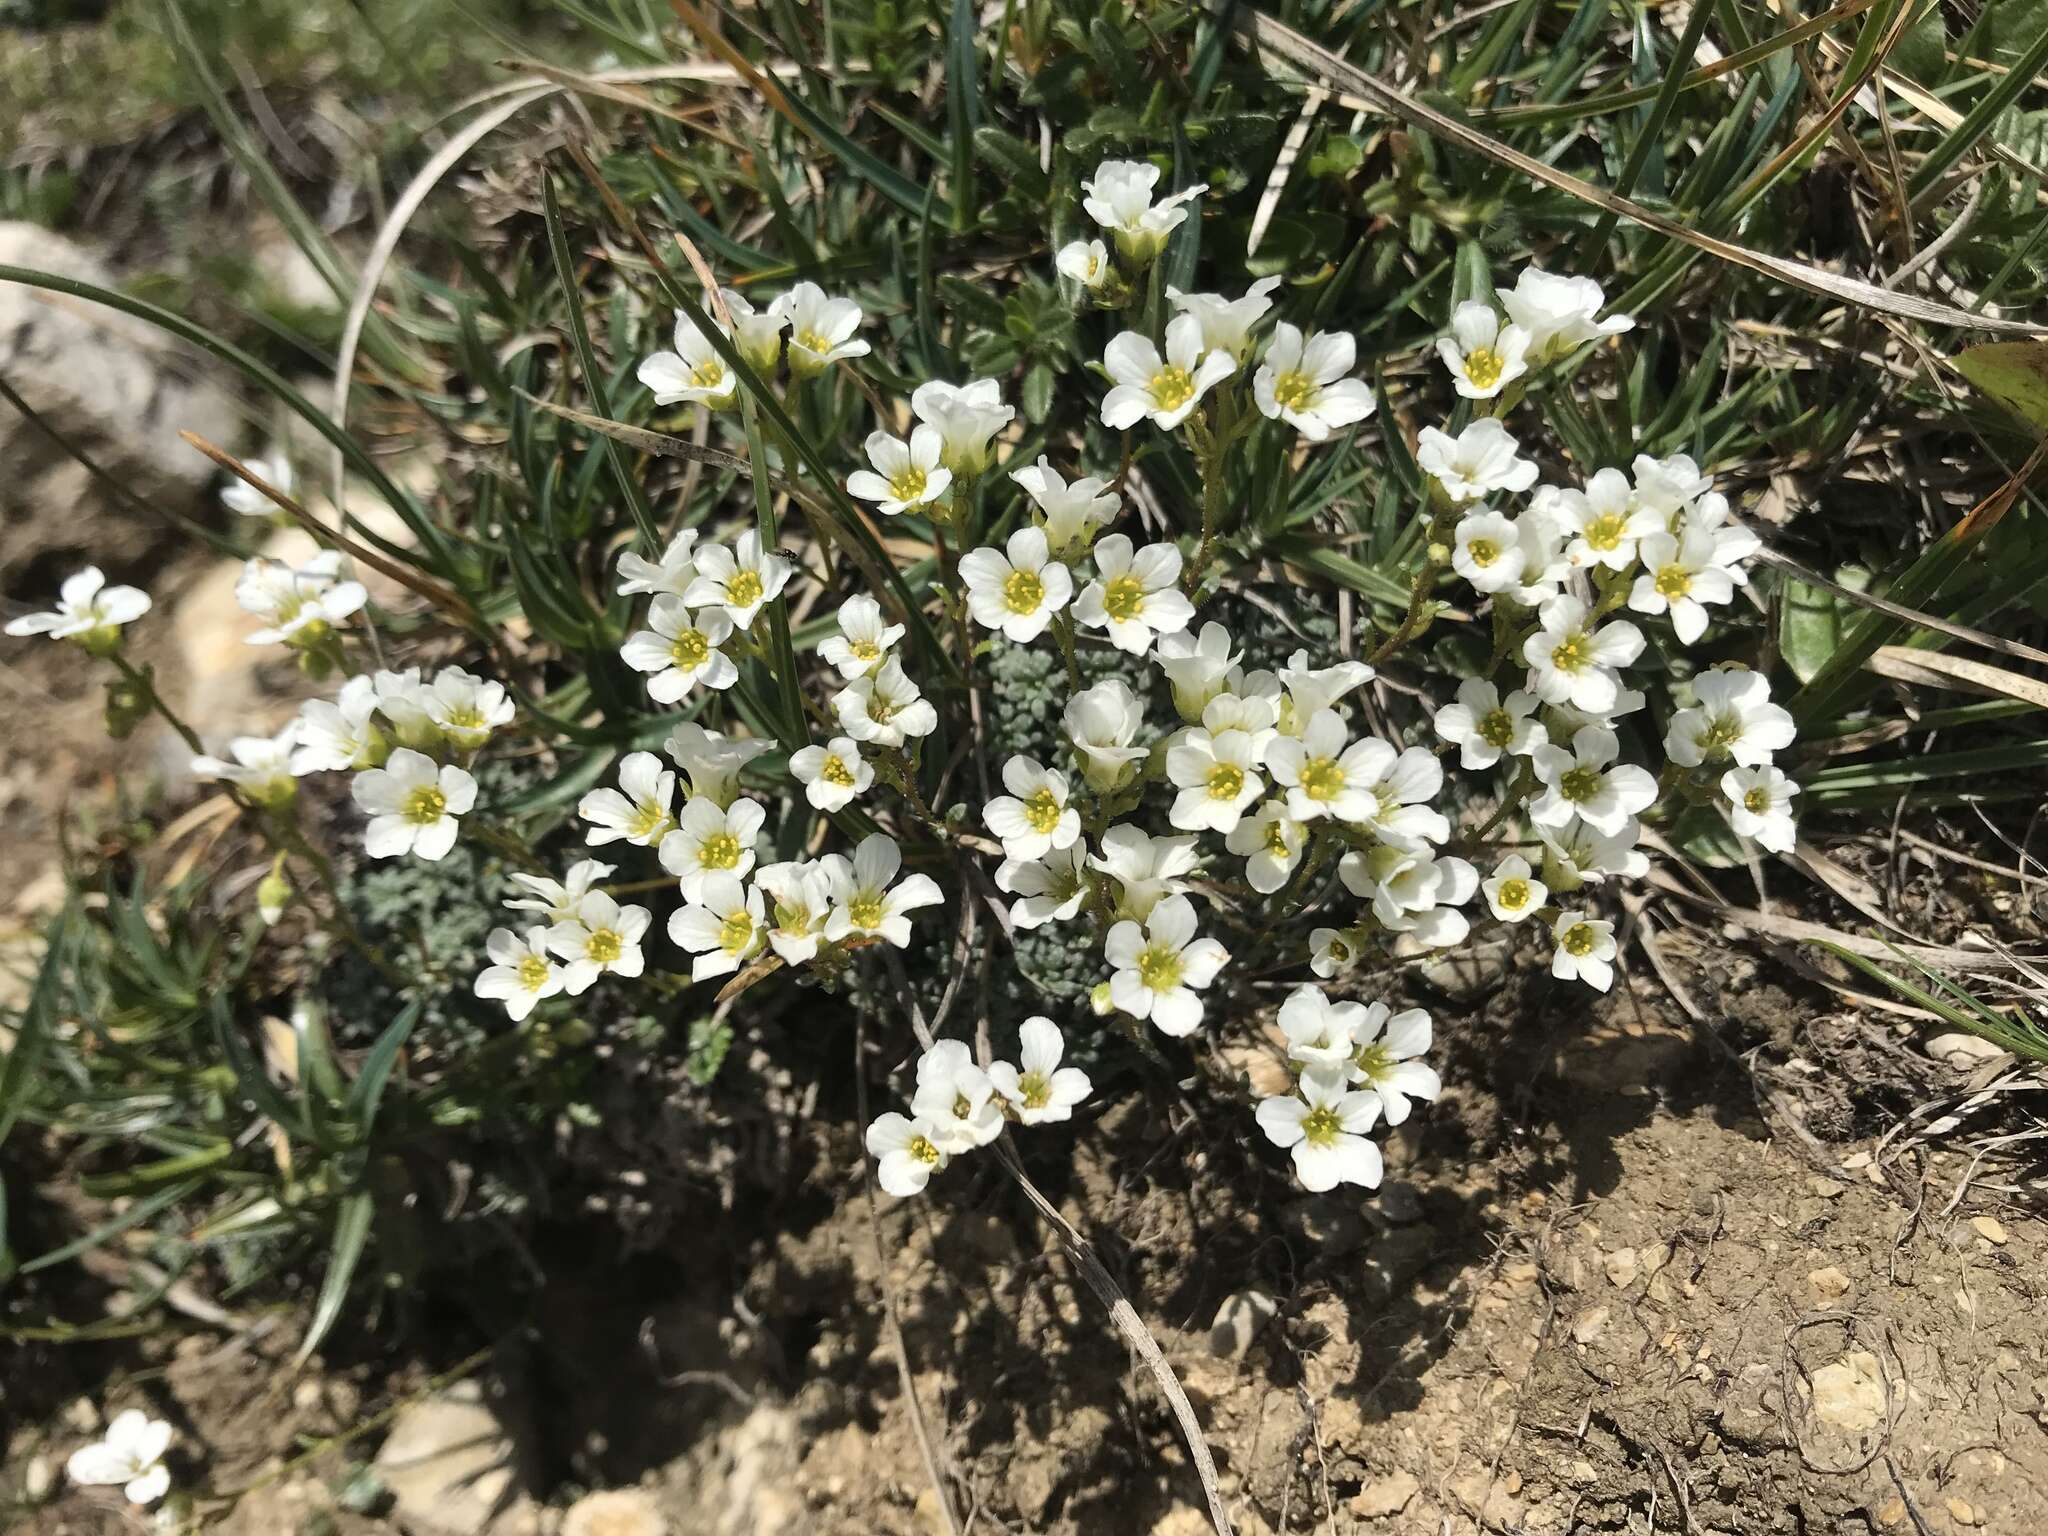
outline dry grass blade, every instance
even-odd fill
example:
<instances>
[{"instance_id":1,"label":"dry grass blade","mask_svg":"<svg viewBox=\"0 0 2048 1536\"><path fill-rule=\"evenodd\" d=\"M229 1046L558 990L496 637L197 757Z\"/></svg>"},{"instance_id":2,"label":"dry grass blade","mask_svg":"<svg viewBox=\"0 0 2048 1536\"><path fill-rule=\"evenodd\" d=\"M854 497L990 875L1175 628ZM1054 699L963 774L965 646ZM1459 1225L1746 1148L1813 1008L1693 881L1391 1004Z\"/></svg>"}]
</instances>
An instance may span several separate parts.
<instances>
[{"instance_id":1,"label":"dry grass blade","mask_svg":"<svg viewBox=\"0 0 2048 1536\"><path fill-rule=\"evenodd\" d=\"M2048 683L2002 668L1934 652L1898 646L1885 646L1876 651L1865 664L1867 670L1881 677L1919 686L1952 689L2010 699L2041 708L2048 708Z\"/></svg>"},{"instance_id":2,"label":"dry grass blade","mask_svg":"<svg viewBox=\"0 0 2048 1536\"><path fill-rule=\"evenodd\" d=\"M251 470L230 454L189 430L180 430L179 437L227 471L260 493L299 523L312 537L400 584L449 614L450 618L465 627L483 631L481 619L459 594L360 544L341 531L321 524L296 500Z\"/></svg>"},{"instance_id":3,"label":"dry grass blade","mask_svg":"<svg viewBox=\"0 0 2048 1536\"><path fill-rule=\"evenodd\" d=\"M2048 327L1981 315L1915 296L1890 292L1876 285L1701 233L1627 198L1616 195L1499 142L1343 60L1284 25L1255 11L1227 12L1212 0L1212 7L1271 60L1278 60L1319 85L1351 95L1342 104L1383 112L1458 147L1483 156L1601 210L1629 220L1717 258L1805 290L1867 310L1925 324L2021 335L2048 335Z\"/></svg>"}]
</instances>

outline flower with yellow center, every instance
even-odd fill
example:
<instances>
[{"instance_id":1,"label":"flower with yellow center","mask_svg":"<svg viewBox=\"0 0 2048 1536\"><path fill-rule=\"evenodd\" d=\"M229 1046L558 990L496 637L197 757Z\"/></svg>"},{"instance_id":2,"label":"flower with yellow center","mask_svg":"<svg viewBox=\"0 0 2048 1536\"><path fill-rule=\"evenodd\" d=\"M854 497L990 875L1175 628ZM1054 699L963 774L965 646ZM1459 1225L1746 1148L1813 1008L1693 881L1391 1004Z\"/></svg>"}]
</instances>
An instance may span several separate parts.
<instances>
[{"instance_id":1,"label":"flower with yellow center","mask_svg":"<svg viewBox=\"0 0 2048 1536\"><path fill-rule=\"evenodd\" d=\"M1201 726L1183 731L1166 753L1166 775L1179 791L1168 815L1172 826L1184 831L1216 831L1228 835L1237 827L1242 816L1265 792L1255 739L1246 731L1229 729L1214 733Z\"/></svg>"},{"instance_id":2,"label":"flower with yellow center","mask_svg":"<svg viewBox=\"0 0 2048 1536\"><path fill-rule=\"evenodd\" d=\"M965 584L968 611L978 625L999 630L1013 643L1027 643L1045 632L1056 614L1065 608L1073 596L1072 576L1065 565L1051 558L1046 532L1035 525L1014 530L1002 550L985 546L962 555L958 569Z\"/></svg>"},{"instance_id":3,"label":"flower with yellow center","mask_svg":"<svg viewBox=\"0 0 2048 1536\"><path fill-rule=\"evenodd\" d=\"M756 844L766 815L759 803L743 798L735 799L729 807L721 807L701 796L684 804L675 831L661 841L660 855L664 869L677 878L685 900L699 901L705 880L720 873L743 879L754 867Z\"/></svg>"},{"instance_id":4,"label":"flower with yellow center","mask_svg":"<svg viewBox=\"0 0 2048 1536\"><path fill-rule=\"evenodd\" d=\"M1237 362L1228 352L1206 347L1198 317L1183 312L1166 327L1164 355L1148 337L1133 331L1122 332L1108 344L1103 363L1113 382L1101 409L1102 422L1113 429L1124 430L1149 417L1157 428L1169 431L1181 424L1208 391L1237 371Z\"/></svg>"},{"instance_id":5,"label":"flower with yellow center","mask_svg":"<svg viewBox=\"0 0 2048 1536\"><path fill-rule=\"evenodd\" d=\"M592 790L578 804L578 817L591 824L585 839L594 846L620 839L641 846L657 846L675 826L671 811L675 795L676 776L654 753L635 751L620 761L619 788Z\"/></svg>"},{"instance_id":6,"label":"flower with yellow center","mask_svg":"<svg viewBox=\"0 0 2048 1536\"><path fill-rule=\"evenodd\" d=\"M851 860L832 854L821 860L830 881L833 909L826 925L826 937L835 943L854 938L878 938L900 949L908 946L911 936L909 912L943 901L937 882L919 872L898 880L902 859L897 843L885 834L875 833L860 842Z\"/></svg>"},{"instance_id":7,"label":"flower with yellow center","mask_svg":"<svg viewBox=\"0 0 2048 1536\"><path fill-rule=\"evenodd\" d=\"M1579 979L1603 993L1612 985L1613 961L1616 954L1612 923L1597 919L1581 911L1566 911L1557 918L1553 926L1553 938L1556 946L1552 959L1552 974L1564 980Z\"/></svg>"},{"instance_id":8,"label":"flower with yellow center","mask_svg":"<svg viewBox=\"0 0 2048 1536\"><path fill-rule=\"evenodd\" d=\"M764 947L765 900L759 889L747 889L739 878L729 873L716 871L699 882L696 898L669 915L668 935L680 947L696 955L692 968L693 981L735 972Z\"/></svg>"},{"instance_id":9,"label":"flower with yellow center","mask_svg":"<svg viewBox=\"0 0 2048 1536\"><path fill-rule=\"evenodd\" d=\"M1480 883L1495 918L1505 922L1519 922L1540 910L1548 900L1549 893L1543 882L1536 878L1529 861L1518 855L1507 855L1501 859L1492 876Z\"/></svg>"},{"instance_id":10,"label":"flower with yellow center","mask_svg":"<svg viewBox=\"0 0 2048 1536\"><path fill-rule=\"evenodd\" d=\"M651 391L657 406L692 403L716 410L732 405L738 381L706 336L682 311L676 311L672 351L654 353L640 363L636 374L640 382Z\"/></svg>"},{"instance_id":11,"label":"flower with yellow center","mask_svg":"<svg viewBox=\"0 0 2048 1536\"><path fill-rule=\"evenodd\" d=\"M1204 1008L1198 992L1209 985L1228 959L1228 953L1216 940L1197 937L1194 909L1187 896L1173 895L1160 898L1142 925L1129 919L1113 925L1106 941L1106 956L1111 965L1110 992L1113 1006L1136 1019L1148 1019L1164 1033L1179 1036L1191 1033L1201 1022Z\"/></svg>"},{"instance_id":12,"label":"flower with yellow center","mask_svg":"<svg viewBox=\"0 0 2048 1536\"><path fill-rule=\"evenodd\" d=\"M477 997L503 1002L512 1021L524 1020L539 1002L562 991L565 984L561 971L547 949L548 927L536 925L527 929L523 935L506 928L494 929L487 940L486 952L491 964L477 976L472 988Z\"/></svg>"},{"instance_id":13,"label":"flower with yellow center","mask_svg":"<svg viewBox=\"0 0 2048 1536\"><path fill-rule=\"evenodd\" d=\"M913 1119L891 1111L880 1116L866 1129L865 1142L869 1154L876 1159L876 1179L885 1192L902 1199L923 1192L932 1174L945 1168L948 1158L935 1141L935 1127L921 1118Z\"/></svg>"},{"instance_id":14,"label":"flower with yellow center","mask_svg":"<svg viewBox=\"0 0 2048 1536\"><path fill-rule=\"evenodd\" d=\"M1438 355L1452 375L1454 387L1461 398L1482 400L1495 398L1510 384L1527 373L1528 332L1513 324L1503 326L1492 306L1478 301L1466 301L1453 309L1450 334L1437 340Z\"/></svg>"},{"instance_id":15,"label":"flower with yellow center","mask_svg":"<svg viewBox=\"0 0 2048 1536\"><path fill-rule=\"evenodd\" d=\"M1253 379L1254 399L1262 415L1291 424L1307 441L1324 442L1335 432L1367 419L1377 407L1372 391L1362 380L1347 377L1356 361L1356 340L1347 332L1329 332L1307 335L1289 322L1277 322L1264 359Z\"/></svg>"},{"instance_id":16,"label":"flower with yellow center","mask_svg":"<svg viewBox=\"0 0 2048 1536\"><path fill-rule=\"evenodd\" d=\"M1172 544L1158 543L1136 550L1128 537L1114 533L1098 540L1094 552L1098 578L1084 589L1075 603L1074 618L1083 626L1105 630L1114 645L1132 655L1143 655L1150 649L1157 635L1184 631L1194 616L1193 604L1178 588L1182 565L1180 551Z\"/></svg>"},{"instance_id":17,"label":"flower with yellow center","mask_svg":"<svg viewBox=\"0 0 2048 1536\"><path fill-rule=\"evenodd\" d=\"M880 430L869 435L864 446L871 469L857 471L848 477L847 488L853 496L876 503L878 512L893 516L935 503L952 487L953 473L942 465L943 438L935 428L920 423L905 441Z\"/></svg>"},{"instance_id":18,"label":"flower with yellow center","mask_svg":"<svg viewBox=\"0 0 2048 1536\"><path fill-rule=\"evenodd\" d=\"M763 549L758 533L750 530L739 537L732 548L714 544L697 549L694 556L695 576L681 599L690 609L699 611L698 623L702 625L701 609L722 608L735 629L748 629L762 605L780 595L794 570L786 560Z\"/></svg>"},{"instance_id":19,"label":"flower with yellow center","mask_svg":"<svg viewBox=\"0 0 2048 1536\"><path fill-rule=\"evenodd\" d=\"M394 751L383 767L358 774L352 785L353 798L371 817L364 842L371 857L392 857L410 853L429 860L438 860L452 848L458 832L458 818L473 807L476 795L475 779L455 765L438 765L419 752L403 748Z\"/></svg>"},{"instance_id":20,"label":"flower with yellow center","mask_svg":"<svg viewBox=\"0 0 2048 1536\"><path fill-rule=\"evenodd\" d=\"M606 892L592 890L579 901L574 916L555 924L547 933L547 949L562 962L563 989L571 996L579 995L607 972L628 980L639 976L645 970L641 942L652 918L646 908L621 905Z\"/></svg>"},{"instance_id":21,"label":"flower with yellow center","mask_svg":"<svg viewBox=\"0 0 2048 1536\"><path fill-rule=\"evenodd\" d=\"M1320 1194L1345 1183L1371 1188L1380 1182L1383 1164L1378 1149L1365 1134L1377 1120L1381 1106L1377 1095L1349 1090L1342 1067L1312 1067L1303 1073L1295 1092L1261 1099L1254 1117L1273 1145L1290 1150L1296 1176L1304 1188Z\"/></svg>"},{"instance_id":22,"label":"flower with yellow center","mask_svg":"<svg viewBox=\"0 0 2048 1536\"><path fill-rule=\"evenodd\" d=\"M630 635L619 653L629 666L649 675L648 693L657 703L677 703L698 685L721 691L733 685L738 675L736 664L719 648L732 637L733 625L725 610L710 606L693 615L681 598L665 592L654 597L649 614L649 628ZM741 572L732 585L736 589L751 573Z\"/></svg>"},{"instance_id":23,"label":"flower with yellow center","mask_svg":"<svg viewBox=\"0 0 2048 1536\"><path fill-rule=\"evenodd\" d=\"M988 1069L989 1080L1020 1123L1028 1126L1069 1120L1074 1107L1086 1099L1093 1088L1085 1071L1061 1065L1065 1045L1060 1031L1048 1018L1038 1014L1024 1020L1020 1027L1019 1062L996 1061Z\"/></svg>"}]
</instances>

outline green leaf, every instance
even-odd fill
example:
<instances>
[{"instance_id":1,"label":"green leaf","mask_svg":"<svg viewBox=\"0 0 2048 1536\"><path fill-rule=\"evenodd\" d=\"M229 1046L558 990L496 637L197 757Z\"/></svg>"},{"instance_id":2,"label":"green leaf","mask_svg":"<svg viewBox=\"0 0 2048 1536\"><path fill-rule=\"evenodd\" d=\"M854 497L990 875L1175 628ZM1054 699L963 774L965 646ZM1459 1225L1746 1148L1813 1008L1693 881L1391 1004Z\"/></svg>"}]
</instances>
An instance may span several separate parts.
<instances>
[{"instance_id":1,"label":"green leaf","mask_svg":"<svg viewBox=\"0 0 2048 1536\"><path fill-rule=\"evenodd\" d=\"M293 1363L295 1367L303 1365L337 1320L352 1277L367 1242L374 1213L373 1197L365 1191L346 1196L339 1206L326 1272L313 1317Z\"/></svg>"},{"instance_id":2,"label":"green leaf","mask_svg":"<svg viewBox=\"0 0 2048 1536\"><path fill-rule=\"evenodd\" d=\"M424 998L415 998L399 1014L380 1036L364 1058L348 1094L347 1112L359 1136L366 1136L375 1121L383 1092L404 1042L419 1019L424 1003Z\"/></svg>"},{"instance_id":3,"label":"green leaf","mask_svg":"<svg viewBox=\"0 0 2048 1536\"><path fill-rule=\"evenodd\" d=\"M1782 585L1779 624L1779 648L1787 665L1802 685L1812 682L1840 646L1850 615L1846 605L1827 589L1814 586L1788 575Z\"/></svg>"},{"instance_id":4,"label":"green leaf","mask_svg":"<svg viewBox=\"0 0 2048 1536\"><path fill-rule=\"evenodd\" d=\"M973 172L976 131L980 118L979 73L976 45L978 18L974 0L953 0L949 22L946 73L947 102L951 133L952 175L949 190L953 203L952 228L961 233L972 227L974 218L974 193Z\"/></svg>"},{"instance_id":5,"label":"green leaf","mask_svg":"<svg viewBox=\"0 0 2048 1536\"><path fill-rule=\"evenodd\" d=\"M2048 436L2048 340L2031 339L1988 343L1968 348L1951 360L1952 366L1978 390L2004 408L2038 436Z\"/></svg>"}]
</instances>

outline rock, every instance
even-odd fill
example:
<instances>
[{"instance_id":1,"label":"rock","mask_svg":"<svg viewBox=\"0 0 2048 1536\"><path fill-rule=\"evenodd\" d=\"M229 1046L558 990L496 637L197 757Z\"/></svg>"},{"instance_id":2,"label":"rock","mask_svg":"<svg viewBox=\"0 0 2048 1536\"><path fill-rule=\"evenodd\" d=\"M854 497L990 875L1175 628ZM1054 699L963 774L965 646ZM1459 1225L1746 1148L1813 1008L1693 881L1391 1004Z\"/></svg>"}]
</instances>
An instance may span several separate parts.
<instances>
[{"instance_id":1,"label":"rock","mask_svg":"<svg viewBox=\"0 0 2048 1536\"><path fill-rule=\"evenodd\" d=\"M1511 969L1513 946L1511 940L1500 938L1458 946L1448 952L1438 951L1438 957L1421 966L1421 975L1433 987L1450 997L1462 999L1494 990Z\"/></svg>"},{"instance_id":2,"label":"rock","mask_svg":"<svg viewBox=\"0 0 2048 1536\"><path fill-rule=\"evenodd\" d=\"M1925 1042L1924 1048L1929 1056L1958 1070L1967 1071L1987 1062L2008 1054L1993 1042L1976 1035L1964 1032L1950 1032L1933 1036Z\"/></svg>"},{"instance_id":3,"label":"rock","mask_svg":"<svg viewBox=\"0 0 2048 1536\"><path fill-rule=\"evenodd\" d=\"M1979 1236L1994 1245L2002 1247L2008 1240L2008 1232L1996 1218L1988 1216L1979 1216L1971 1219L1970 1226Z\"/></svg>"},{"instance_id":4,"label":"rock","mask_svg":"<svg viewBox=\"0 0 2048 1536\"><path fill-rule=\"evenodd\" d=\"M1959 1497L1951 1496L1944 1501L1951 1518L1958 1526L1970 1526L1980 1523L1981 1513L1967 1501Z\"/></svg>"},{"instance_id":5,"label":"rock","mask_svg":"<svg viewBox=\"0 0 2048 1536\"><path fill-rule=\"evenodd\" d=\"M1810 1288L1816 1297L1822 1300L1831 1300L1839 1298L1848 1292L1852 1284L1848 1276L1837 1267L1830 1266L1810 1271L1806 1277Z\"/></svg>"},{"instance_id":6,"label":"rock","mask_svg":"<svg viewBox=\"0 0 2048 1536\"><path fill-rule=\"evenodd\" d=\"M1639 1266L1634 1248L1623 1248L1607 1255L1603 1260L1603 1269L1610 1283L1618 1287L1626 1287L1638 1277Z\"/></svg>"},{"instance_id":7,"label":"rock","mask_svg":"<svg viewBox=\"0 0 2048 1536\"><path fill-rule=\"evenodd\" d=\"M1379 1188L1377 1206L1380 1214L1386 1221L1396 1224L1408 1224L1421 1219L1423 1212L1420 1194L1413 1182L1402 1180L1390 1180Z\"/></svg>"},{"instance_id":8,"label":"rock","mask_svg":"<svg viewBox=\"0 0 2048 1536\"><path fill-rule=\"evenodd\" d=\"M1221 1054L1226 1065L1232 1072L1243 1075L1251 1094L1260 1098L1284 1095L1292 1092L1294 1079L1284 1060L1275 1052L1256 1045L1233 1044L1224 1047Z\"/></svg>"},{"instance_id":9,"label":"rock","mask_svg":"<svg viewBox=\"0 0 2048 1536\"><path fill-rule=\"evenodd\" d=\"M667 1536L668 1524L648 1494L636 1489L621 1489L593 1493L582 1498L568 1510L561 1528L561 1536Z\"/></svg>"},{"instance_id":10,"label":"rock","mask_svg":"<svg viewBox=\"0 0 2048 1536\"><path fill-rule=\"evenodd\" d=\"M1209 1517L1205 1510L1187 1503L1177 1503L1152 1526L1149 1536L1206 1536L1212 1529Z\"/></svg>"},{"instance_id":11,"label":"rock","mask_svg":"<svg viewBox=\"0 0 2048 1536\"><path fill-rule=\"evenodd\" d=\"M373 1465L391 1492L396 1523L413 1536L507 1536L535 1525L536 1508L525 1492L525 1468L517 1438L479 1383L466 1380L406 1408L398 1416Z\"/></svg>"},{"instance_id":12,"label":"rock","mask_svg":"<svg viewBox=\"0 0 2048 1536\"><path fill-rule=\"evenodd\" d=\"M0 283L0 374L53 429L107 469L143 502L188 510L212 483L214 466L177 436L184 428L232 449L242 434L237 404L196 354L180 352L162 331L89 301L11 283ZM53 527L61 529L65 571L100 557L115 578L146 569L149 544L179 537L113 497L80 465L12 407L0 411L0 461L8 470L0 485L0 582L9 595L44 597L16 588L28 561L53 552ZM0 261L110 287L118 280L88 248L36 225L0 220Z\"/></svg>"},{"instance_id":13,"label":"rock","mask_svg":"<svg viewBox=\"0 0 2048 1536\"><path fill-rule=\"evenodd\" d=\"M1403 1468L1365 1485L1348 1503L1349 1512L1362 1518L1371 1519L1385 1518L1401 1513L1420 1490L1419 1480Z\"/></svg>"},{"instance_id":14,"label":"rock","mask_svg":"<svg viewBox=\"0 0 2048 1536\"><path fill-rule=\"evenodd\" d=\"M1905 1520L1907 1513L1905 1503L1894 1494L1879 1510L1876 1518L1879 1524L1885 1526L1897 1525Z\"/></svg>"},{"instance_id":15,"label":"rock","mask_svg":"<svg viewBox=\"0 0 2048 1536\"><path fill-rule=\"evenodd\" d=\"M1209 1348L1213 1354L1226 1359L1242 1359L1249 1351L1258 1334L1277 1313L1277 1304L1273 1298L1255 1289L1246 1289L1229 1295L1219 1307L1209 1332Z\"/></svg>"},{"instance_id":16,"label":"rock","mask_svg":"<svg viewBox=\"0 0 2048 1536\"><path fill-rule=\"evenodd\" d=\"M1610 1315L1609 1308L1603 1304L1586 1309L1575 1318L1570 1329L1572 1338L1581 1345L1587 1345L1595 1341L1605 1329Z\"/></svg>"},{"instance_id":17,"label":"rock","mask_svg":"<svg viewBox=\"0 0 2048 1536\"><path fill-rule=\"evenodd\" d=\"M62 1421L66 1428L80 1435L91 1435L99 1429L102 1421L98 1406L89 1397L78 1397L63 1410Z\"/></svg>"},{"instance_id":18,"label":"rock","mask_svg":"<svg viewBox=\"0 0 2048 1536\"><path fill-rule=\"evenodd\" d=\"M22 1494L25 1501L31 1504L41 1503L50 1496L56 1482L55 1466L46 1456L36 1455L30 1458L24 1470L22 1482Z\"/></svg>"},{"instance_id":19,"label":"rock","mask_svg":"<svg viewBox=\"0 0 2048 1536\"><path fill-rule=\"evenodd\" d=\"M1812 1379L1814 1412L1822 1421L1857 1433L1874 1427L1885 1418L1885 1393L1880 1362L1867 1351L1856 1350L1815 1372Z\"/></svg>"}]
</instances>

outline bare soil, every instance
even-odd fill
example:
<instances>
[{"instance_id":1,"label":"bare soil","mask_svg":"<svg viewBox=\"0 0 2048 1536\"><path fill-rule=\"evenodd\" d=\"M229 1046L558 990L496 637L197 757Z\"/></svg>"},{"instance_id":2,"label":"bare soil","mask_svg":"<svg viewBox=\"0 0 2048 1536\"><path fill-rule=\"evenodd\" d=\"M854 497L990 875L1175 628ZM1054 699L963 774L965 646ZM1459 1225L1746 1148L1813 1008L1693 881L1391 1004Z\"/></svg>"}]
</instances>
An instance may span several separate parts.
<instances>
[{"instance_id":1,"label":"bare soil","mask_svg":"<svg viewBox=\"0 0 2048 1536\"><path fill-rule=\"evenodd\" d=\"M1874 1051L1895 1064L1874 1090L1966 1104L1998 1066L1936 1064L1895 1030L1767 981L1777 968L1666 936L1665 949L1706 1023L1690 1026L1647 973L1596 1003L1506 956L1463 1002L1408 978L1439 1018L1449 1092L1388 1142L1389 1183L1373 1198L1303 1197L1281 1161L1247 1142L1249 1080L1273 1069L1269 1041L1247 1023L1217 1042L1213 1077L1126 1085L1107 1114L1025 1144L1033 1174L1093 1240L1173 1362L1203 1418L1237 1527L1244 1532L2028 1532L2048 1529L2048 1330L2041 1304L2045 1228L2007 1162L1974 1157L1938 1119L1903 1133L1846 1072ZM992 1163L957 1163L928 1200L869 1208L853 1129L791 1094L774 1027L716 1089L781 1105L784 1134L732 1162L723 1215L706 1204L633 1255L567 1227L551 1238L540 1309L487 1369L519 1398L537 1491L559 1503L584 1486L642 1485L681 1531L717 1536L945 1531L898 1370L885 1293L893 1297L918 1403L957 1510L972 1529L1200 1536L1200 1493L1166 1408L1056 1244ZM244 1343L197 1335L170 1349L146 1394L179 1421L186 1486L237 1487L313 1437L342 1432L419 1389L441 1337L417 1321L397 1369L373 1356L296 1379L285 1372L294 1320L281 1316ZM227 1529L389 1531L390 1523L331 1511L338 1452L266 1489ZM71 1495L30 1520L38 1533L126 1529L102 1497ZM1276 1306L1242 1351L1211 1324L1247 1289ZM526 1529L552 1526L552 1509L524 1509Z\"/></svg>"}]
</instances>

